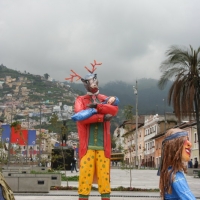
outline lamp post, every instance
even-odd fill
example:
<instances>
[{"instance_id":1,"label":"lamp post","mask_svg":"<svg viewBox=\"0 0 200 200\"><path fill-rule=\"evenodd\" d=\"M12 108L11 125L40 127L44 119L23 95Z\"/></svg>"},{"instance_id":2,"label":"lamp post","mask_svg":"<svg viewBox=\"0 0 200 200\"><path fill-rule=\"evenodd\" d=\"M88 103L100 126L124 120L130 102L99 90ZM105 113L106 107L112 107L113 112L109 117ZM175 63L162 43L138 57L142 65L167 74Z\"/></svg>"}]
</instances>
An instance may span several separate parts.
<instances>
[{"instance_id":1,"label":"lamp post","mask_svg":"<svg viewBox=\"0 0 200 200\"><path fill-rule=\"evenodd\" d=\"M7 163L8 167L10 163L10 156L11 142L11 128L10 130L10 135L8 147L8 165ZM12 125L13 109L13 103L11 109L11 114L10 125Z\"/></svg>"},{"instance_id":2,"label":"lamp post","mask_svg":"<svg viewBox=\"0 0 200 200\"><path fill-rule=\"evenodd\" d=\"M132 176L131 167L132 169L131 162L131 152L132 144L129 148L130 156L129 166L130 172L130 189L132 186ZM132 141L132 140L131 139L131 141Z\"/></svg>"},{"instance_id":3,"label":"lamp post","mask_svg":"<svg viewBox=\"0 0 200 200\"><path fill-rule=\"evenodd\" d=\"M1 158L3 161L3 155L2 157L3 153L3 147L2 134L2 126L3 120L0 119L0 131L1 145L1 149L2 147L1 152Z\"/></svg>"},{"instance_id":4,"label":"lamp post","mask_svg":"<svg viewBox=\"0 0 200 200\"><path fill-rule=\"evenodd\" d=\"M135 141L136 155L136 160L135 165L136 163L136 168L139 168L138 159L138 146L137 141L138 143L137 139L138 135L138 93L137 80L136 82L136 86L133 86L134 93L136 96L136 128Z\"/></svg>"},{"instance_id":5,"label":"lamp post","mask_svg":"<svg viewBox=\"0 0 200 200\"><path fill-rule=\"evenodd\" d=\"M26 162L27 164L28 156L28 138L27 138L26 151ZM29 129L29 112L27 116L28 118L28 131ZM30 155L29 154L29 156L30 156Z\"/></svg>"},{"instance_id":6,"label":"lamp post","mask_svg":"<svg viewBox=\"0 0 200 200\"><path fill-rule=\"evenodd\" d=\"M39 167L41 164L41 118L42 110L41 112L42 107L41 106L41 101L40 104L40 126L39 139Z\"/></svg>"}]
</instances>

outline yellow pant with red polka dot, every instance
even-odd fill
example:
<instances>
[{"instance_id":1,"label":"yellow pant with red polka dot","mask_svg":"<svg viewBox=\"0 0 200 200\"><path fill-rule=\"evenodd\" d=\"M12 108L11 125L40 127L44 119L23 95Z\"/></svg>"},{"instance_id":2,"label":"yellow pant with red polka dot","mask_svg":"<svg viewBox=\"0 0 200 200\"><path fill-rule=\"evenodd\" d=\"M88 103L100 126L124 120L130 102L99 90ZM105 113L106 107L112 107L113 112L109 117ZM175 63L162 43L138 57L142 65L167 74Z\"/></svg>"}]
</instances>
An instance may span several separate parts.
<instances>
[{"instance_id":1,"label":"yellow pant with red polka dot","mask_svg":"<svg viewBox=\"0 0 200 200\"><path fill-rule=\"evenodd\" d=\"M109 199L111 190L110 185L110 159L105 157L104 152L103 150L88 150L85 156L81 159L80 164L80 170L79 168L80 173L79 180L79 187L78 191L79 195L79 199L87 199L90 193L92 184L93 182L94 174L96 173L97 180L98 186L98 190L102 197L102 199Z\"/></svg>"}]
</instances>

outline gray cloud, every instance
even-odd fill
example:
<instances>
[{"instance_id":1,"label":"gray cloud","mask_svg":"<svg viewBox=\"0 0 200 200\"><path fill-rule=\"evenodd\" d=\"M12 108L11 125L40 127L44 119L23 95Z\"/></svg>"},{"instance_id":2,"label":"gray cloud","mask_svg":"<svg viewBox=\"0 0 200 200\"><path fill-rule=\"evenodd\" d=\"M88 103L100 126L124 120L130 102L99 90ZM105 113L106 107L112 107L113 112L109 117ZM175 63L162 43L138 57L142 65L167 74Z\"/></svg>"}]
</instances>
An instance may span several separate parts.
<instances>
[{"instance_id":1,"label":"gray cloud","mask_svg":"<svg viewBox=\"0 0 200 200\"><path fill-rule=\"evenodd\" d=\"M64 81L64 77L69 77L71 68L79 74L83 76L87 73L83 66L90 66L90 63L95 59L103 64L99 66L97 72L100 83L105 83L109 81L121 80L130 82L136 79L145 78L154 78L158 79L160 76L159 67L161 63L165 58L165 51L172 45L182 45L189 46L190 44L195 48L199 47L200 39L199 37L200 27L197 22L200 17L199 9L200 1L196 0L191 1L183 0L166 0L162 1L158 0L142 0L138 1L128 0L124 1L120 0L105 0L97 1L87 0L81 1L67 0L46 0L40 1L28 0L14 1L0 0L0 62L10 68L42 75L46 73L57 80Z\"/></svg>"}]
</instances>

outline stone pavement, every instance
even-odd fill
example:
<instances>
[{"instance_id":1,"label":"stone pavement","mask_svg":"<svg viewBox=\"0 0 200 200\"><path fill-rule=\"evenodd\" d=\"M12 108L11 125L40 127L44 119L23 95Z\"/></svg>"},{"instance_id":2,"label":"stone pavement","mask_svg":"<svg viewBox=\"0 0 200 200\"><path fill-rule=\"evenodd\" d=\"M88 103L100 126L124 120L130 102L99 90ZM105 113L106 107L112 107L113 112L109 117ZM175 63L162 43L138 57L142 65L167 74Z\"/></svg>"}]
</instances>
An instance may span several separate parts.
<instances>
[{"instance_id":1,"label":"stone pavement","mask_svg":"<svg viewBox=\"0 0 200 200\"><path fill-rule=\"evenodd\" d=\"M114 188L120 186L126 187L130 187L130 172L132 178L131 187L153 189L158 188L159 182L159 177L156 175L157 171L155 170L131 170L111 169L111 187ZM15 194L16 200L77 200L78 196L77 191L73 191L67 190L69 191L51 191L45 194L27 194L25 193L21 194L17 193ZM132 192L116 191L111 192L111 200L132 200L130 199L137 200L156 200L160 199L159 192ZM198 200L200 198L200 179L192 176L186 176L189 186L191 190ZM91 192L90 200L101 200L99 193L96 190ZM78 187L78 183L69 181L69 186L74 186ZM67 176L71 176L78 175L78 173L72 173L69 171L67 171ZM62 186L66 186L66 182L62 182ZM98 187L95 183L93 186Z\"/></svg>"}]
</instances>

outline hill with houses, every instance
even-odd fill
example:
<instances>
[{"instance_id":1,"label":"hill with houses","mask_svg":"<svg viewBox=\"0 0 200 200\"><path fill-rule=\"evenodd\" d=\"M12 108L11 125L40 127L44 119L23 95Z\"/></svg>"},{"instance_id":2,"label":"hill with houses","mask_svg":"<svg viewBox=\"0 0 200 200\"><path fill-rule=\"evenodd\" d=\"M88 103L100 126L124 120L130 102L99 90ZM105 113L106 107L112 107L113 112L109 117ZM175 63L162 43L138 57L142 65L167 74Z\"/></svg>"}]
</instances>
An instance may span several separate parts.
<instances>
[{"instance_id":1,"label":"hill with houses","mask_svg":"<svg viewBox=\"0 0 200 200\"><path fill-rule=\"evenodd\" d=\"M74 100L78 93L74 91L70 86L62 83L58 81L53 81L47 76L35 75L10 69L3 65L0 65L0 119L4 120L5 122L10 123L17 120L22 122L22 126L27 126L30 128L39 128L48 129L51 131L55 131L55 127L52 126L48 123L52 113L56 113L61 124L63 120L67 120L69 128L72 132L76 132L76 124L69 119L73 111L73 106Z\"/></svg>"}]
</instances>

